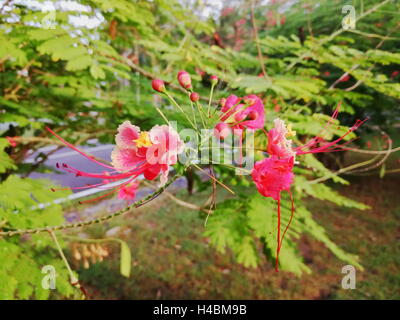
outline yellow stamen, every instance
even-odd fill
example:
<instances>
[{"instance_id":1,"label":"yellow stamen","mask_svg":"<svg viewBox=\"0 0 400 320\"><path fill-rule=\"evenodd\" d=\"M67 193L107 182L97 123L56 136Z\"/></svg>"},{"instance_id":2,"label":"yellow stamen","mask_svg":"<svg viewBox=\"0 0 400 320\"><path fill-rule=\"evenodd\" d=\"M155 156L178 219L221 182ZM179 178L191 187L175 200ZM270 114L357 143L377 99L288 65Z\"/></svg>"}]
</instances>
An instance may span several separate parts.
<instances>
[{"instance_id":1,"label":"yellow stamen","mask_svg":"<svg viewBox=\"0 0 400 320\"><path fill-rule=\"evenodd\" d=\"M292 129L292 125L290 124L288 124L287 128L287 132L286 137L289 137L296 136L296 131L293 131Z\"/></svg>"},{"instance_id":2,"label":"yellow stamen","mask_svg":"<svg viewBox=\"0 0 400 320\"><path fill-rule=\"evenodd\" d=\"M132 141L135 142L137 147L148 147L152 145L152 143L150 139L149 135L147 131L142 131L140 134L139 138L135 140Z\"/></svg>"}]
</instances>

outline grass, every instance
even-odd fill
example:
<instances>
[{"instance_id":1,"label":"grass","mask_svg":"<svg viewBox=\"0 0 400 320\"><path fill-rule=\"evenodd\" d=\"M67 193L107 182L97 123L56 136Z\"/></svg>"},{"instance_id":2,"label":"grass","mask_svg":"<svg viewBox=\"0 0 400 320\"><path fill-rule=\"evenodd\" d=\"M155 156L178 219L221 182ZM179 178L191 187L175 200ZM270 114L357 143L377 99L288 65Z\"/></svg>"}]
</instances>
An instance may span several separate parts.
<instances>
[{"instance_id":1,"label":"grass","mask_svg":"<svg viewBox=\"0 0 400 320\"><path fill-rule=\"evenodd\" d=\"M400 299L400 243L399 238L400 198L398 194L399 177L392 175L382 179L367 177L354 178L351 185L338 190L354 199L369 204L373 209L364 212L340 208L334 205L313 199L308 199L308 207L314 213L316 218L328 231L329 236L344 249L359 255L365 271L357 271L356 290L345 290L341 288L341 270L344 264L336 258L321 244L304 235L300 240L300 248L307 264L314 273L299 278L287 272L275 273L272 263L264 262L258 269L247 269L237 264L230 253L220 254L208 245L208 241L202 236L204 219L198 212L190 211L171 202L166 197L160 197L148 205L104 226L98 226L88 231L91 237L102 236L106 230L124 224L120 237L129 243L132 253L133 264L132 275L128 280L119 274L118 247L110 247L112 254L106 261L92 265L89 269L79 269L80 278L93 298L110 299ZM207 198L207 194L201 193L189 198L182 190L179 197L200 204Z\"/></svg>"}]
</instances>

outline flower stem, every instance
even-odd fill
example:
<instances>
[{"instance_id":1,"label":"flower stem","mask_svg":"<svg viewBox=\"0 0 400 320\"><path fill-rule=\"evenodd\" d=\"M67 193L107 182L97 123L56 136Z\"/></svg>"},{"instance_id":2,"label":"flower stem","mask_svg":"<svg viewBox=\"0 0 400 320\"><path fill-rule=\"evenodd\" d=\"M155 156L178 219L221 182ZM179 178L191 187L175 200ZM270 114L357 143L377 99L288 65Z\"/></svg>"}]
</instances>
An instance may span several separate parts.
<instances>
[{"instance_id":1,"label":"flower stem","mask_svg":"<svg viewBox=\"0 0 400 320\"><path fill-rule=\"evenodd\" d=\"M181 111L193 128L197 131L198 131L197 127L195 125L190 119L187 115L182 108L175 100L166 90L165 93L165 94L172 103Z\"/></svg>"},{"instance_id":2,"label":"flower stem","mask_svg":"<svg viewBox=\"0 0 400 320\"><path fill-rule=\"evenodd\" d=\"M83 294L83 297L86 298L86 295L84 290L82 290L82 288L78 280L74 274L67 259L66 258L62 249L54 232L55 231L49 230L48 230L53 240L62 259L67 269L70 276L70 283L75 287L81 290Z\"/></svg>"},{"instance_id":3,"label":"flower stem","mask_svg":"<svg viewBox=\"0 0 400 320\"><path fill-rule=\"evenodd\" d=\"M203 172L209 177L217 183L219 184L228 191L233 194L235 194L236 193L227 186L214 177L208 173L203 169L197 165L193 163L191 164L194 166L198 169Z\"/></svg>"},{"instance_id":4,"label":"flower stem","mask_svg":"<svg viewBox=\"0 0 400 320\"><path fill-rule=\"evenodd\" d=\"M205 122L203 116L204 112L202 107L200 103L198 102L196 102L196 105L198 109L198 111L200 115L201 120L204 128L206 128Z\"/></svg>"},{"instance_id":5,"label":"flower stem","mask_svg":"<svg viewBox=\"0 0 400 320\"><path fill-rule=\"evenodd\" d=\"M158 112L167 124L167 125L171 125L170 124L168 120L164 114L160 109L156 107L157 112Z\"/></svg>"},{"instance_id":6,"label":"flower stem","mask_svg":"<svg viewBox=\"0 0 400 320\"><path fill-rule=\"evenodd\" d=\"M213 95L213 91L214 91L215 84L212 84L210 92L209 100L208 105L208 112L207 112L209 119L211 115L210 112L211 104Z\"/></svg>"}]
</instances>

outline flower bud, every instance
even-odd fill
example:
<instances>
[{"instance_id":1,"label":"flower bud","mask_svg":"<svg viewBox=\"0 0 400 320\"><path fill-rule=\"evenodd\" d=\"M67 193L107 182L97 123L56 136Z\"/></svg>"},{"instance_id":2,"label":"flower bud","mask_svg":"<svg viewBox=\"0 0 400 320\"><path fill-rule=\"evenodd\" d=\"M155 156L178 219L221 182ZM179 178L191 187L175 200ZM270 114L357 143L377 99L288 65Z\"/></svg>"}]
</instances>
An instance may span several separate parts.
<instances>
[{"instance_id":1,"label":"flower bud","mask_svg":"<svg viewBox=\"0 0 400 320\"><path fill-rule=\"evenodd\" d=\"M218 77L214 75L213 74L210 78L211 83L212 85L216 85L218 82Z\"/></svg>"},{"instance_id":2,"label":"flower bud","mask_svg":"<svg viewBox=\"0 0 400 320\"><path fill-rule=\"evenodd\" d=\"M253 111L250 112L247 116L249 120L255 120L257 119L259 115L258 112L257 112L253 110Z\"/></svg>"},{"instance_id":3,"label":"flower bud","mask_svg":"<svg viewBox=\"0 0 400 320\"><path fill-rule=\"evenodd\" d=\"M192 92L190 95L190 99L192 102L196 102L199 101L200 97L200 95L196 92Z\"/></svg>"},{"instance_id":4,"label":"flower bud","mask_svg":"<svg viewBox=\"0 0 400 320\"><path fill-rule=\"evenodd\" d=\"M166 91L164 82L162 80L158 79L154 79L153 81L152 79L152 88L156 91L162 93L164 93Z\"/></svg>"},{"instance_id":5,"label":"flower bud","mask_svg":"<svg viewBox=\"0 0 400 320\"><path fill-rule=\"evenodd\" d=\"M191 78L188 72L184 71L180 71L177 76L178 81L182 87L188 90L192 88L191 79Z\"/></svg>"},{"instance_id":6,"label":"flower bud","mask_svg":"<svg viewBox=\"0 0 400 320\"><path fill-rule=\"evenodd\" d=\"M222 140L224 139L230 134L231 130L228 124L224 123L225 122L221 122L217 124L214 129L214 133L216 137L221 139Z\"/></svg>"}]
</instances>

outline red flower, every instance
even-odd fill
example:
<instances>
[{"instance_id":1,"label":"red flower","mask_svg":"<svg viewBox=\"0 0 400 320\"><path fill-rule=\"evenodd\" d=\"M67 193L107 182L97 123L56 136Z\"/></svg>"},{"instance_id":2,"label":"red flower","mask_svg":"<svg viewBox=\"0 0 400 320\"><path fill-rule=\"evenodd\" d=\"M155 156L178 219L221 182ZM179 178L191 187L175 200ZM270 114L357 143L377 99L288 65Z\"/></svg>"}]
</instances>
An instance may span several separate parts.
<instances>
[{"instance_id":1,"label":"red flower","mask_svg":"<svg viewBox=\"0 0 400 320\"><path fill-rule=\"evenodd\" d=\"M280 193L285 190L289 190L294 178L293 168L294 162L294 157L286 158L280 158L276 156L271 156L255 163L255 165L252 171L252 178L255 183L258 190L264 197L271 197L276 200L280 200Z\"/></svg>"}]
</instances>

